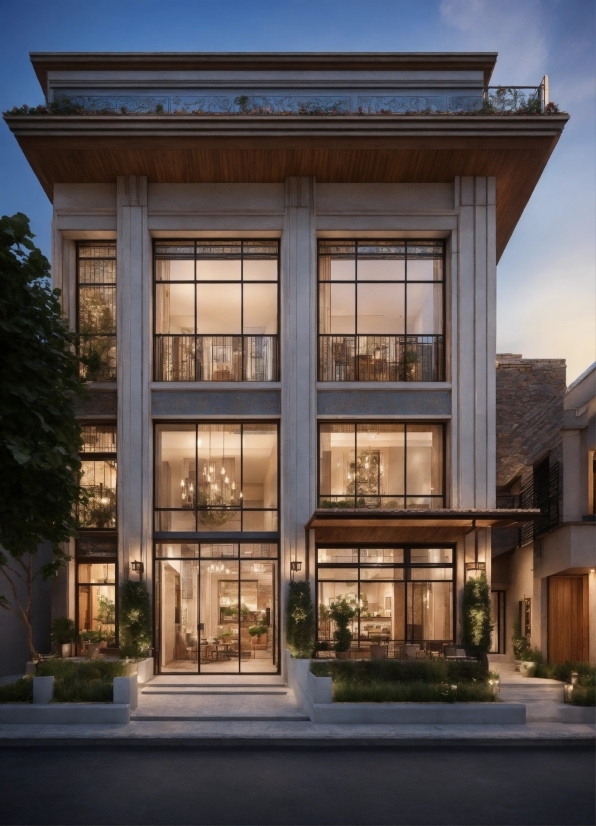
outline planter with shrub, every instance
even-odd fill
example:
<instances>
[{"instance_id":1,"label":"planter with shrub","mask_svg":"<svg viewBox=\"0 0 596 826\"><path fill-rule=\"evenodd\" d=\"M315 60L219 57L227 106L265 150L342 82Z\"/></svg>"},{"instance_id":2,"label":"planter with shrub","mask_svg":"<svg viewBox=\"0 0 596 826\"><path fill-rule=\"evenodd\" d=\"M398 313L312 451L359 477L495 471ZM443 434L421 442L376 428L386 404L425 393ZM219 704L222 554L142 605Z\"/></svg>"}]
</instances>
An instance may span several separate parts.
<instances>
[{"instance_id":1,"label":"planter with shrub","mask_svg":"<svg viewBox=\"0 0 596 826\"><path fill-rule=\"evenodd\" d=\"M76 643L78 635L74 621L66 617L59 617L54 620L51 627L51 640L58 652L64 658L72 656L72 652L73 644Z\"/></svg>"}]
</instances>

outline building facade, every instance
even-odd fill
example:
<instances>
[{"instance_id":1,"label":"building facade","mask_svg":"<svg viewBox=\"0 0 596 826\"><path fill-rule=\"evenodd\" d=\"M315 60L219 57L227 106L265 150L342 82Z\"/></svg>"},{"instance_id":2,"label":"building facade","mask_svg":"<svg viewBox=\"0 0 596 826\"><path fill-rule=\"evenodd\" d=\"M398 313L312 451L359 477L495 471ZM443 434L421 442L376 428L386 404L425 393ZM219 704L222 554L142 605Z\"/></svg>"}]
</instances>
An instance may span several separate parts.
<instances>
[{"instance_id":1,"label":"building facade","mask_svg":"<svg viewBox=\"0 0 596 826\"><path fill-rule=\"evenodd\" d=\"M515 627L551 662L596 661L596 531L594 493L596 430L596 365L592 366L567 388L565 378L565 360L523 359L520 354L497 355L497 504L504 507L536 507L542 512L538 520L521 528L494 529L492 544L493 567L492 594L495 627L493 651L511 655L511 637Z\"/></svg>"},{"instance_id":2,"label":"building facade","mask_svg":"<svg viewBox=\"0 0 596 826\"><path fill-rule=\"evenodd\" d=\"M567 120L548 107L546 80L534 89L494 93L488 86L497 55L38 54L31 57L49 104L43 117L16 111L6 119L54 205L53 277L70 322L80 335L81 371L90 393L82 409L84 483L90 495L68 568L56 584L53 611L74 617L81 630L98 630L111 642L118 638L118 582L142 576L154 602L156 668L163 673L268 673L280 670L286 587L291 576L311 581L319 640L323 648L333 639L329 605L343 596L359 608L351 627L357 656L368 656L371 642L384 641L389 656L400 656L406 644L430 652L460 638L462 592L466 577L491 569L490 528L534 519L521 508L495 509L495 334L496 264Z\"/></svg>"}]
</instances>

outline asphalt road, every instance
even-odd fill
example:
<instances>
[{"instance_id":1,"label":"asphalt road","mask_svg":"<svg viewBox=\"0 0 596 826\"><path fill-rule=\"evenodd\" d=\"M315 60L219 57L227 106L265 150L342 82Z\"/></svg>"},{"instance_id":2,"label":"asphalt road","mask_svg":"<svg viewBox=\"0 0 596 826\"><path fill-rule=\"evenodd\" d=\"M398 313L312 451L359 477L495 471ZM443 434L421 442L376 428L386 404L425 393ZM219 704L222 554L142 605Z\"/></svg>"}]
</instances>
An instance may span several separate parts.
<instances>
[{"instance_id":1,"label":"asphalt road","mask_svg":"<svg viewBox=\"0 0 596 826\"><path fill-rule=\"evenodd\" d=\"M0 823L7 824L212 824L382 824L499 825L595 824L595 751L586 748L466 747L376 748L365 749L347 745L321 749L312 746L276 749L270 746L229 749L111 747L44 748L0 748Z\"/></svg>"}]
</instances>

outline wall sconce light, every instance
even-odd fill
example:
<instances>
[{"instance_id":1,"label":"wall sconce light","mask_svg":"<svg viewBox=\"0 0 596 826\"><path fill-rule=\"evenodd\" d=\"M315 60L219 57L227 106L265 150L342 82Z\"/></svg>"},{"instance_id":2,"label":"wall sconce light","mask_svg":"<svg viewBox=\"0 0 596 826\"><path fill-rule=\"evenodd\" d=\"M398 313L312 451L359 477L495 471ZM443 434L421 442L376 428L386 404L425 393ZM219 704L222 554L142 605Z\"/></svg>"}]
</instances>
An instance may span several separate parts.
<instances>
[{"instance_id":1,"label":"wall sconce light","mask_svg":"<svg viewBox=\"0 0 596 826\"><path fill-rule=\"evenodd\" d=\"M302 562L297 560L290 562L290 570L293 572L298 572L300 571L302 566Z\"/></svg>"},{"instance_id":2,"label":"wall sconce light","mask_svg":"<svg viewBox=\"0 0 596 826\"><path fill-rule=\"evenodd\" d=\"M131 562L131 569L140 576L144 573L144 566L143 562L136 560L135 560Z\"/></svg>"},{"instance_id":3,"label":"wall sconce light","mask_svg":"<svg viewBox=\"0 0 596 826\"><path fill-rule=\"evenodd\" d=\"M474 577L486 572L486 563L480 562L474 561L476 562L469 562L465 564L465 568L467 577L469 576Z\"/></svg>"}]
</instances>

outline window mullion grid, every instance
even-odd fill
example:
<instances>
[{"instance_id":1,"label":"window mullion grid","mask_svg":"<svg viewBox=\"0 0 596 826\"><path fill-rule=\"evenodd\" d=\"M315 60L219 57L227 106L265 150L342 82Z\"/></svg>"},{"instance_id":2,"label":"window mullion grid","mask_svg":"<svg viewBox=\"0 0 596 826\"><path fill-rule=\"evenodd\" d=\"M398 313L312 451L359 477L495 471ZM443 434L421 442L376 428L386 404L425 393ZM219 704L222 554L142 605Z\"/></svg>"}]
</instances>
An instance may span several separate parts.
<instances>
[{"instance_id":1,"label":"window mullion grid","mask_svg":"<svg viewBox=\"0 0 596 826\"><path fill-rule=\"evenodd\" d=\"M244 324L244 277L243 273L244 255L244 241L241 241L240 248L241 276L240 284L241 286L241 380L246 381L245 370L245 347ZM232 353L233 351L233 345L232 347Z\"/></svg>"},{"instance_id":2,"label":"window mullion grid","mask_svg":"<svg viewBox=\"0 0 596 826\"><path fill-rule=\"evenodd\" d=\"M194 338L193 336L194 345L195 380L198 380L199 376L198 344L198 339L197 308L197 242L195 239L194 244L194 285ZM198 463L197 465L197 484L198 482ZM198 504L198 494L197 496L197 506Z\"/></svg>"},{"instance_id":3,"label":"window mullion grid","mask_svg":"<svg viewBox=\"0 0 596 826\"><path fill-rule=\"evenodd\" d=\"M408 325L407 302L408 304L408 242L405 240L404 281L404 336L403 359L403 381L407 382L407 347Z\"/></svg>"},{"instance_id":4,"label":"window mullion grid","mask_svg":"<svg viewBox=\"0 0 596 826\"><path fill-rule=\"evenodd\" d=\"M358 317L358 287L359 283L358 278L358 254L359 242L356 240L354 255L355 260L354 289L355 293L354 297L355 301L355 312L354 325L355 341L354 356L355 360L354 371L354 375L355 381L359 381L360 377L359 364L360 364L359 353Z\"/></svg>"}]
</instances>

